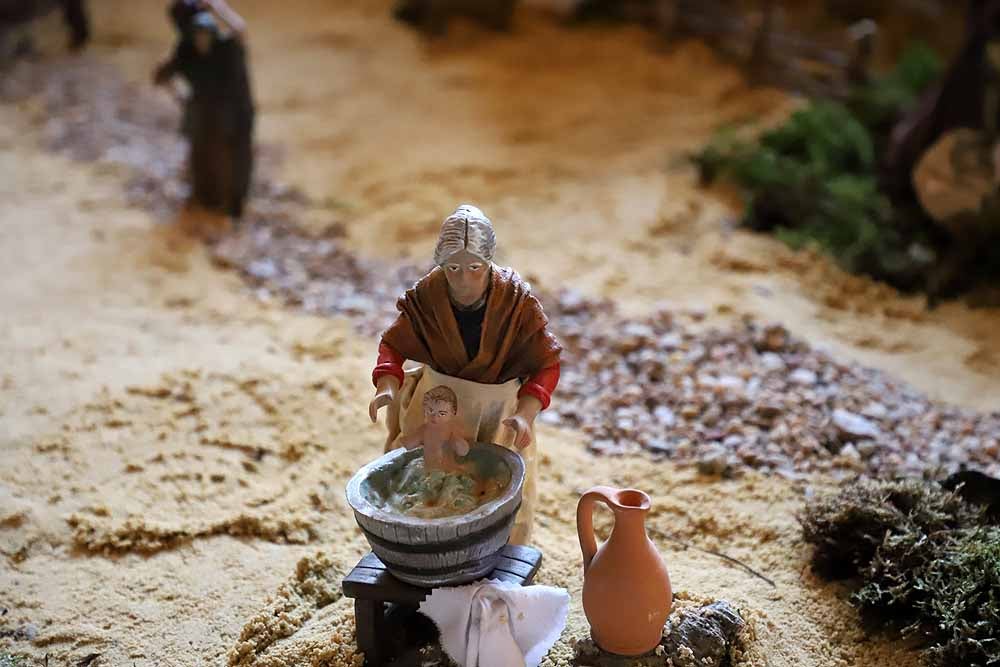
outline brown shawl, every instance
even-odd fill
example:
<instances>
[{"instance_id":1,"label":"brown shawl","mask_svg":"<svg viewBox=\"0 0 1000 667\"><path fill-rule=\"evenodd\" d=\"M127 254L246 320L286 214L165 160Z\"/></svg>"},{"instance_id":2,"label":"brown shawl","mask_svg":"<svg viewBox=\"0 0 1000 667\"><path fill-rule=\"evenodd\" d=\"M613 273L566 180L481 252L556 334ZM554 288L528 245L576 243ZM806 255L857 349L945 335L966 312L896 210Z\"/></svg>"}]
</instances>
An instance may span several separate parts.
<instances>
[{"instance_id":1,"label":"brown shawl","mask_svg":"<svg viewBox=\"0 0 1000 667\"><path fill-rule=\"evenodd\" d=\"M498 384L517 378L527 378L544 369L558 363L561 347L546 327L548 321L539 302L530 292L529 286L512 269L493 266L479 352L475 358L469 359L455 319L443 270L435 268L398 299L397 306L400 313L396 320L383 334L382 340L407 359L426 364L443 374L485 384Z\"/></svg>"}]
</instances>

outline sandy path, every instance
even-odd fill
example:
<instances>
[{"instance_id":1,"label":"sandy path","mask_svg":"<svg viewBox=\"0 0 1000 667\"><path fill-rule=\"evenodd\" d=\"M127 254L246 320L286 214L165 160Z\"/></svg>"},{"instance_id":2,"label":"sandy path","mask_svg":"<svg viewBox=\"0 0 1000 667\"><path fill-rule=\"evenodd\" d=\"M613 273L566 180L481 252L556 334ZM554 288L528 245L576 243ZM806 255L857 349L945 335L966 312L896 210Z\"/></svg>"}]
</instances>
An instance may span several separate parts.
<instances>
[{"instance_id":1,"label":"sandy path","mask_svg":"<svg viewBox=\"0 0 1000 667\"><path fill-rule=\"evenodd\" d=\"M1 649L67 659L101 652L104 664L221 665L244 625L306 556L323 551L333 563L305 562L331 581L365 549L342 500L342 485L353 470L377 452L381 433L362 418L373 342L357 337L345 324L271 308L250 299L237 279L210 266L201 249L153 226L149 215L122 205L122 174L40 153L28 105L0 108L0 260L0 393L0 445L8 463L0 472L0 551L7 626L35 623L40 635L33 643L4 641ZM720 119L778 107L774 95L750 92L697 45L658 55L639 31L565 33L537 18L524 18L511 39L460 28L454 45L425 46L385 18L387 2L257 2L239 3L251 22L262 139L288 147L285 177L324 203L309 214L319 222L334 210L348 219L352 245L367 254L393 257L427 248L441 214L463 199L479 202L498 222L505 258L541 284L555 287L571 274L587 292L618 295L636 312L662 300L730 317L744 313L781 320L799 335L902 376L931 394L978 407L997 408L997 314L949 306L925 316L917 304L764 240L721 228L724 204L692 190L690 173L667 169L673 153L695 146ZM542 580L580 592L572 514L576 496L591 483L635 484L654 493L652 527L744 559L777 580L777 589L707 556L662 544L681 598L729 598L750 612L758 638L746 665L911 665L915 657L893 646L863 641L840 591L802 575L805 558L793 519L802 493L784 482L756 477L713 485L646 459L593 459L573 433L544 429L543 516L538 537L547 558ZM170 40L159 10L150 3L96 7L100 55L140 80ZM301 633L264 651L257 664L351 664L349 607L343 599L314 612L305 598L290 607L309 619ZM586 631L577 603L565 641Z\"/></svg>"},{"instance_id":2,"label":"sandy path","mask_svg":"<svg viewBox=\"0 0 1000 667\"><path fill-rule=\"evenodd\" d=\"M695 42L667 51L637 28L564 30L545 17L525 12L513 36L497 36L458 24L449 42L429 44L385 18L391 2L343 2L333 11L322 2L302 0L276 8L260 0L241 4L254 29L253 63L261 112L260 137L288 148L285 176L317 200L350 217L350 239L368 255L414 256L432 240L443 213L462 201L478 202L499 225L503 258L543 285L561 285L570 274L584 290L617 297L635 312L663 302L778 320L816 344L824 344L856 361L890 370L937 398L988 410L1000 407L1000 339L991 334L1000 319L997 309L974 311L955 303L926 314L920 298L902 298L891 290L846 276L825 260L794 254L773 240L728 230L720 221L733 216L725 202L696 190L691 170L676 165L684 151L696 149L717 126L736 119L781 113L787 102L778 94L747 89L736 72ZM156 6L101 15L115 48L101 53L140 80L170 43Z\"/></svg>"}]
</instances>

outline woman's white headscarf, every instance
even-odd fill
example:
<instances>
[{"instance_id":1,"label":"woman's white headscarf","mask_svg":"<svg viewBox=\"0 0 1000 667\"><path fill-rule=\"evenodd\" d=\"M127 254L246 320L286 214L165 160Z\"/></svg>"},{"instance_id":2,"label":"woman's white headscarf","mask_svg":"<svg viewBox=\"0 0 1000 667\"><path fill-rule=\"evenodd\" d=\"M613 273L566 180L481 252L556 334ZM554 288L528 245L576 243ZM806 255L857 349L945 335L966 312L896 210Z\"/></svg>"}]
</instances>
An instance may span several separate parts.
<instances>
[{"instance_id":1,"label":"woman's white headscarf","mask_svg":"<svg viewBox=\"0 0 1000 667\"><path fill-rule=\"evenodd\" d=\"M464 250L488 263L492 262L496 249L496 238L492 223L479 208L471 205L463 204L443 222L434 256L435 264L442 265L454 254Z\"/></svg>"}]
</instances>

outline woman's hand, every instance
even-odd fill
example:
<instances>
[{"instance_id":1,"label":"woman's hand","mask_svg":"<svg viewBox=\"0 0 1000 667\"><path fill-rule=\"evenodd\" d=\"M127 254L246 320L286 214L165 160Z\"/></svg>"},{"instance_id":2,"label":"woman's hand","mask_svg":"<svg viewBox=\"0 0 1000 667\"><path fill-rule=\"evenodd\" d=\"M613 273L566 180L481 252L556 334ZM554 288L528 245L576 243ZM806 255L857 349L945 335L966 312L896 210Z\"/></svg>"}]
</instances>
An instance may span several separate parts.
<instances>
[{"instance_id":1,"label":"woman's hand","mask_svg":"<svg viewBox=\"0 0 1000 667\"><path fill-rule=\"evenodd\" d=\"M525 448L530 444L532 436L532 423L522 415L516 414L502 421L504 425L511 429L514 433L513 445L520 450Z\"/></svg>"},{"instance_id":2,"label":"woman's hand","mask_svg":"<svg viewBox=\"0 0 1000 667\"><path fill-rule=\"evenodd\" d=\"M526 395L519 399L515 414L501 422L514 432L513 444L518 450L523 449L531 444L534 421L541 409L541 402L535 397Z\"/></svg>"},{"instance_id":3,"label":"woman's hand","mask_svg":"<svg viewBox=\"0 0 1000 667\"><path fill-rule=\"evenodd\" d=\"M369 405L369 415L372 422L377 424L378 411L382 408L388 406L395 400L399 387L399 380L395 377L390 375L386 375L379 379L375 395Z\"/></svg>"}]
</instances>

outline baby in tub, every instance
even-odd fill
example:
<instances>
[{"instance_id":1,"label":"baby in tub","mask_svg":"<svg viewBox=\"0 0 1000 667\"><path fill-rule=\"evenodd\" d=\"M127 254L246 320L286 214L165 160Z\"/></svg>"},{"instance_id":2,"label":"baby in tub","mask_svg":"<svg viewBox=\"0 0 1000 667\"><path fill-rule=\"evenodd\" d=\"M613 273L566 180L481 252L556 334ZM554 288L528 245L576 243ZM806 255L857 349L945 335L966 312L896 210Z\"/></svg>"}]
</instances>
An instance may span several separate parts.
<instances>
[{"instance_id":1,"label":"baby in tub","mask_svg":"<svg viewBox=\"0 0 1000 667\"><path fill-rule=\"evenodd\" d=\"M456 393L447 386L441 385L428 390L423 397L424 424L413 433L400 441L408 450L422 446L424 450L424 465L427 472L437 471L464 472L456 458L466 456L470 449L470 445L463 435L462 425L457 416L458 403Z\"/></svg>"},{"instance_id":2,"label":"baby in tub","mask_svg":"<svg viewBox=\"0 0 1000 667\"><path fill-rule=\"evenodd\" d=\"M457 397L453 390L442 385L427 391L423 397L424 425L400 441L408 450L423 446L423 456L409 462L390 484L388 505L413 517L434 518L465 513L496 497L502 492L503 486L498 480L482 480L474 473L474 466L458 461L470 452L470 444L463 434L461 423L457 418Z\"/></svg>"}]
</instances>

